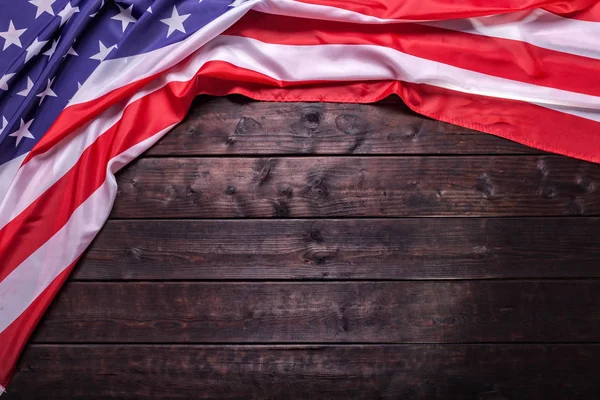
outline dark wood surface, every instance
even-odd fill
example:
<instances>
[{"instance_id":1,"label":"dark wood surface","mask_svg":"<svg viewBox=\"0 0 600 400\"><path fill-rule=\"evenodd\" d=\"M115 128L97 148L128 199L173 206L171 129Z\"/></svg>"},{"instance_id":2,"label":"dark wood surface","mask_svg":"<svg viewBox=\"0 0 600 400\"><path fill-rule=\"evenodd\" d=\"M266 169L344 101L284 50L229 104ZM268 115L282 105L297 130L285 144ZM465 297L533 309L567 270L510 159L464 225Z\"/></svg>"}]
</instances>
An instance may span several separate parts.
<instances>
[{"instance_id":1,"label":"dark wood surface","mask_svg":"<svg viewBox=\"0 0 600 400\"><path fill-rule=\"evenodd\" d=\"M113 218L225 218L270 217L393 217L416 216L513 216L600 215L600 191L592 190L600 181L600 168L590 163L556 156L470 156L352 157L329 156L325 157L217 158L144 158L137 161L118 178L119 192L112 214Z\"/></svg>"},{"instance_id":2,"label":"dark wood surface","mask_svg":"<svg viewBox=\"0 0 600 400\"><path fill-rule=\"evenodd\" d=\"M226 346L188 345L31 345L25 353L19 372L14 378L11 398L35 400L75 398L82 399L138 399L142 398L195 399L379 399L461 399L484 400L525 399L560 399L579 400L596 399L600 389L599 368L600 345L570 345L550 344L436 345L420 344L416 345L317 345Z\"/></svg>"},{"instance_id":3,"label":"dark wood surface","mask_svg":"<svg viewBox=\"0 0 600 400\"><path fill-rule=\"evenodd\" d=\"M443 281L363 282L233 282L225 283L219 282L73 283L65 289L49 314L46 322L38 331L33 342L73 342L216 343L312 343L317 342L340 343L422 343L499 342L587 342L600 341L600 330L596 329L600 318L600 282L575 280L567 282L545 281Z\"/></svg>"},{"instance_id":4,"label":"dark wood surface","mask_svg":"<svg viewBox=\"0 0 600 400\"><path fill-rule=\"evenodd\" d=\"M317 279L328 280L385 279L389 280L410 279L527 278L600 277L599 217L515 218L431 218L359 219L149 220L112 220L108 222L73 275L74 280L198 280Z\"/></svg>"},{"instance_id":5,"label":"dark wood surface","mask_svg":"<svg viewBox=\"0 0 600 400\"><path fill-rule=\"evenodd\" d=\"M485 134L416 116L394 98L372 105L259 103L236 97L221 99L197 98L186 120L141 158L118 175L119 192L113 213L39 326L19 363L5 399L460 399L487 400L600 398L600 245L600 165L548 154Z\"/></svg>"}]
</instances>

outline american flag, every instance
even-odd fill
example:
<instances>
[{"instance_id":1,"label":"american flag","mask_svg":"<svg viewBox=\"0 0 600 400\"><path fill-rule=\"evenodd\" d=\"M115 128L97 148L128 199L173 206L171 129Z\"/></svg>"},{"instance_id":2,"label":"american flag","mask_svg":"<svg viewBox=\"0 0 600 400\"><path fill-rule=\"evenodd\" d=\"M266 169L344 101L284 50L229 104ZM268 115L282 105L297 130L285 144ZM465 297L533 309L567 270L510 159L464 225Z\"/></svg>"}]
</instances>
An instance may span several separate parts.
<instances>
[{"instance_id":1,"label":"american flag","mask_svg":"<svg viewBox=\"0 0 600 400\"><path fill-rule=\"evenodd\" d=\"M184 117L194 97L200 94L224 95L235 93L266 101L307 101L372 102L396 93L415 111L430 117L497 135L541 149L600 163L600 7L596 1L514 0L448 2L441 0L120 0L0 0L0 394L4 389L31 332L80 257L107 219L117 192L114 173L145 151Z\"/></svg>"}]
</instances>

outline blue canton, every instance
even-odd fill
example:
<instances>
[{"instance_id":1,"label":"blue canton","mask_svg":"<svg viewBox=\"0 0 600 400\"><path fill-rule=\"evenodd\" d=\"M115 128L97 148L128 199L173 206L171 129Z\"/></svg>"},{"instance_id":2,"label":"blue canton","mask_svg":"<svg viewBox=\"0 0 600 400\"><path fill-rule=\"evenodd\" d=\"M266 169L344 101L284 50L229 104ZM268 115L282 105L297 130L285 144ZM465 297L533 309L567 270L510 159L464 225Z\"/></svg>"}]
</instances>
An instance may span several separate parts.
<instances>
[{"instance_id":1,"label":"blue canton","mask_svg":"<svg viewBox=\"0 0 600 400\"><path fill-rule=\"evenodd\" d=\"M106 60L142 54L180 41L191 35L241 2L240 0L122 0L0 0L0 165L30 151L43 136L80 87L97 67Z\"/></svg>"}]
</instances>

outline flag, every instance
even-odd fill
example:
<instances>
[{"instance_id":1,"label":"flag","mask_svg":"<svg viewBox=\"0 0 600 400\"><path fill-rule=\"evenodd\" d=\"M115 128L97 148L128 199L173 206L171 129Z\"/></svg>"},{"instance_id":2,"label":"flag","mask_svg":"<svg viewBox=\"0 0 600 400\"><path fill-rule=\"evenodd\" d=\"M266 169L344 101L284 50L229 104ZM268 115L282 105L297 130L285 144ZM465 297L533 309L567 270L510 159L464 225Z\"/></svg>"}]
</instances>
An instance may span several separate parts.
<instances>
[{"instance_id":1,"label":"flag","mask_svg":"<svg viewBox=\"0 0 600 400\"><path fill-rule=\"evenodd\" d=\"M441 0L37 0L22 1L0 0L0 392L4 391L27 339L83 252L106 221L117 192L114 173L148 149L184 117L194 97L200 94L223 95L235 93L266 101L373 102L393 94L400 96L412 110L430 117L507 138L537 148L600 163L600 7L592 0L514 0L449 2Z\"/></svg>"}]
</instances>

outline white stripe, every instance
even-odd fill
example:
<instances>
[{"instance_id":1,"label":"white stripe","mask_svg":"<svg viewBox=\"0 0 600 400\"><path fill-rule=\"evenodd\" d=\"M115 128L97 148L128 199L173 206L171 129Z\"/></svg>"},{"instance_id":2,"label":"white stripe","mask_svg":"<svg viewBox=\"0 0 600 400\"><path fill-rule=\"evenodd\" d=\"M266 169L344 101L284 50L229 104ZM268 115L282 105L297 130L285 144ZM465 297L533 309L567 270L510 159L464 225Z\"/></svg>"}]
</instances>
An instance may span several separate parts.
<instances>
[{"instance_id":1,"label":"white stripe","mask_svg":"<svg viewBox=\"0 0 600 400\"><path fill-rule=\"evenodd\" d=\"M27 154L23 155L0 166L0 229L18 215L46 190L63 176L77 161L85 149L121 118L124 107L142 96L165 85L166 81L157 78L143 91L139 92L124 106L113 106L92 122L78 129L58 145L44 154L37 156L19 169ZM156 74L179 63L193 53L205 43L226 29L245 14L258 0L252 0L214 20L183 41L145 54L113 60L107 60L98 67L75 94L68 106L92 100L132 82ZM157 82L162 82L162 86L156 87Z\"/></svg>"},{"instance_id":2,"label":"white stripe","mask_svg":"<svg viewBox=\"0 0 600 400\"><path fill-rule=\"evenodd\" d=\"M192 78L205 62L216 60L225 61L240 67L256 71L282 81L299 82L309 80L357 81L391 79L427 84L468 93L530 102L544 107L590 119L600 121L600 97L530 84L492 76L409 55L387 47L368 45L334 45L296 46L272 44L248 38L222 35L211 41L185 62L153 82L129 100L127 105L173 81L186 81ZM21 168L9 194L0 207L0 227L4 226L13 218L19 214L61 177L77 162L83 150L121 118L124 106L116 105L83 130L85 134L77 135L43 155L37 156ZM310 67L303 63L297 60L310 60Z\"/></svg>"},{"instance_id":3,"label":"white stripe","mask_svg":"<svg viewBox=\"0 0 600 400\"><path fill-rule=\"evenodd\" d=\"M112 207L117 191L117 185L114 173L149 148L176 124L173 124L132 147L110 160L106 168L106 178L103 184L73 212L65 225L53 236L10 273L0 284L0 333L4 330L27 309L30 304L52 283L56 277L78 258L91 242L106 220Z\"/></svg>"},{"instance_id":4,"label":"white stripe","mask_svg":"<svg viewBox=\"0 0 600 400\"><path fill-rule=\"evenodd\" d=\"M399 80L416 83L423 83L467 93L538 103L546 106L563 108L570 107L591 111L600 110L600 97L526 83L484 74L407 54L388 47L369 45L309 45L297 46L266 43L250 38L221 35L205 45L206 58L225 61L240 67L256 71L282 81L299 82L310 80L350 81L387 80Z\"/></svg>"},{"instance_id":5,"label":"white stripe","mask_svg":"<svg viewBox=\"0 0 600 400\"><path fill-rule=\"evenodd\" d=\"M112 126L119 121L125 109L120 103L108 109L101 115L91 122L78 129L58 144L45 153L35 156L18 171L8 191L0 205L0 229L21 213L49 188L68 172L77 162L85 150Z\"/></svg>"},{"instance_id":6,"label":"white stripe","mask_svg":"<svg viewBox=\"0 0 600 400\"><path fill-rule=\"evenodd\" d=\"M279 80L297 82L316 79L341 81L396 79L419 83L426 83L464 92L535 102L553 106L585 105L590 111L598 109L600 102L597 97L532 85L491 76L408 55L386 47L367 45L340 45L294 46L270 44L247 38L231 36L220 36L209 43L179 71L174 71L168 80L185 80L191 70L197 70L205 61L220 60L265 74ZM0 331L9 325L88 245L107 217L116 191L116 184L111 174L104 185L74 212L66 225L0 283L0 302L5 306L0 312ZM127 153L126 160L131 160L149 146ZM297 60L310 60L310 68ZM125 160L119 158L118 165L124 165ZM152 83L150 87L154 88L161 83ZM155 134L152 143L159 138ZM72 246L62 246L68 242Z\"/></svg>"},{"instance_id":7,"label":"white stripe","mask_svg":"<svg viewBox=\"0 0 600 400\"><path fill-rule=\"evenodd\" d=\"M121 58L103 61L84 83L72 99L70 105L86 102L100 97L110 92L133 82L152 76L178 64L210 40L220 34L238 20L260 0L252 0L234 8L212 21L196 32L183 40L147 53Z\"/></svg>"},{"instance_id":8,"label":"white stripe","mask_svg":"<svg viewBox=\"0 0 600 400\"><path fill-rule=\"evenodd\" d=\"M368 24L374 23L419 22L415 20L383 19L335 7L305 3L289 0L250 0L235 8L208 24L202 29L180 42L140 55L104 61L87 80L71 101L71 105L93 100L129 83L148 77L172 67L185 58L185 54L190 54L211 39L215 37L241 18L250 9L266 13L336 21L343 21ZM487 17L431 22L425 24L482 35L525 41L538 46L560 51L600 58L600 24L596 23L560 17L542 10L534 10Z\"/></svg>"},{"instance_id":9,"label":"white stripe","mask_svg":"<svg viewBox=\"0 0 600 400\"><path fill-rule=\"evenodd\" d=\"M341 8L317 4L305 3L300 1L280 0L264 0L254 5L253 10L266 13L294 17L334 21L349 22L367 24L376 24L406 22L419 22L419 20L399 19L384 19Z\"/></svg>"},{"instance_id":10,"label":"white stripe","mask_svg":"<svg viewBox=\"0 0 600 400\"><path fill-rule=\"evenodd\" d=\"M0 230L21 213L71 169L77 162L85 150L121 119L127 106L144 97L175 81L184 82L193 78L201 67L207 60L207 56L202 49L197 51L195 55L187 56L186 61L169 70L169 72L158 77L152 81L130 98L127 102L123 101L110 107L92 121L79 128L45 153L35 156L24 165L18 171L5 197L0 203Z\"/></svg>"},{"instance_id":11,"label":"white stripe","mask_svg":"<svg viewBox=\"0 0 600 400\"><path fill-rule=\"evenodd\" d=\"M13 181L18 170L22 163L25 159L29 153L25 153L25 154L10 160L4 164L0 165L0 204L2 204L2 201L6 195L9 187Z\"/></svg>"},{"instance_id":12,"label":"white stripe","mask_svg":"<svg viewBox=\"0 0 600 400\"><path fill-rule=\"evenodd\" d=\"M547 49L593 58L600 59L600 23L566 18L548 12L540 9L536 10L467 19L460 19L422 23L425 25L448 29L461 32L524 42Z\"/></svg>"},{"instance_id":13,"label":"white stripe","mask_svg":"<svg viewBox=\"0 0 600 400\"><path fill-rule=\"evenodd\" d=\"M398 22L402 20L383 19L335 7L305 3L289 0L251 0L240 5L213 21L197 32L180 42L143 54L122 58L103 61L86 81L71 100L70 105L86 102L102 96L118 88L161 72L175 65L232 25L251 9L267 13L300 17L370 24ZM419 22L414 20L405 20L409 22Z\"/></svg>"},{"instance_id":14,"label":"white stripe","mask_svg":"<svg viewBox=\"0 0 600 400\"><path fill-rule=\"evenodd\" d=\"M208 41L225 30L245 14L250 8L255 7L260 11L283 15L290 15L367 23L382 23L391 21L333 7L309 4L286 0L256 0L247 2L208 24L203 28L183 41L145 54L118 59L104 61L85 82L68 105L90 101L132 82L154 75L175 65L186 58ZM78 131L88 131L85 137L75 133L61 145L60 151L56 149L45 154L45 166L51 165L51 173L38 174L41 158L37 161L31 160L25 165L25 171L21 171L19 179L25 185L14 185L9 198L3 202L11 184L14 180L27 153L0 166L0 229L21 212L69 170L75 163L83 151L120 118L121 114L110 115L105 112L104 117L100 117L91 125L78 129Z\"/></svg>"}]
</instances>

